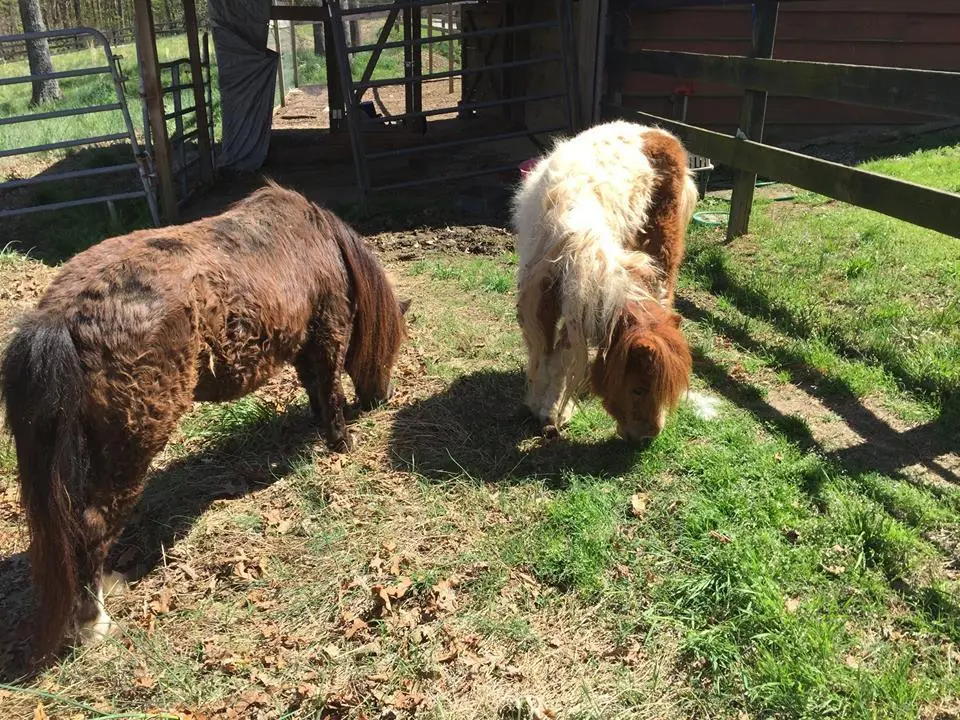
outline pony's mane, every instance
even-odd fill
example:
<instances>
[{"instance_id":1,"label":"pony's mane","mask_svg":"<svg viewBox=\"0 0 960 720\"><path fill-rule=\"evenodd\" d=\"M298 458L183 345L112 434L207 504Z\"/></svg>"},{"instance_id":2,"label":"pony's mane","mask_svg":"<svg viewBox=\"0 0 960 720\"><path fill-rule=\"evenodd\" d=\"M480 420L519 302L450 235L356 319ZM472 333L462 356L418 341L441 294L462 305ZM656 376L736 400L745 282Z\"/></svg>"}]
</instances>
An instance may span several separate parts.
<instances>
[{"instance_id":1,"label":"pony's mane","mask_svg":"<svg viewBox=\"0 0 960 720\"><path fill-rule=\"evenodd\" d=\"M323 234L335 240L341 252L351 283L355 316L351 339L345 362L347 370L358 385L366 385L377 377L385 365L389 366L406 334L402 313L391 283L374 255L352 228L330 211L314 206L316 210L316 223Z\"/></svg>"},{"instance_id":2,"label":"pony's mane","mask_svg":"<svg viewBox=\"0 0 960 720\"><path fill-rule=\"evenodd\" d=\"M677 406L682 395L689 388L689 379L692 368L692 358L687 341L679 329L679 316L668 311L655 301L645 301L637 303L629 303L623 310L610 344L605 353L605 368L604 391L615 395L623 391L622 383L626 375L631 352L642 349L650 353L655 359L656 372L652 373L650 391L660 405L673 409Z\"/></svg>"}]
</instances>

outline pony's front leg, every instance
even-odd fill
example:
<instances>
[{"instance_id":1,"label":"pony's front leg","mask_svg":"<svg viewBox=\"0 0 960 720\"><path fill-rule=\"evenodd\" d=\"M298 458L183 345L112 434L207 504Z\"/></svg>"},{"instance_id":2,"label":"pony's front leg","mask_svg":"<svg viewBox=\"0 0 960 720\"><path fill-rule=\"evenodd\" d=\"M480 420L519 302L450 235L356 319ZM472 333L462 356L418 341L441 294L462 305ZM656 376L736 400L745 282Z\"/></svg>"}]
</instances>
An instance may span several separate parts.
<instances>
[{"instance_id":1,"label":"pony's front leg","mask_svg":"<svg viewBox=\"0 0 960 720\"><path fill-rule=\"evenodd\" d=\"M548 392L550 381L549 373L559 313L558 299L550 277L543 277L540 281L528 280L520 287L517 308L517 315L527 352L527 362L526 366L527 384L525 403L531 412L542 421L543 413L544 399Z\"/></svg>"},{"instance_id":2,"label":"pony's front leg","mask_svg":"<svg viewBox=\"0 0 960 720\"><path fill-rule=\"evenodd\" d=\"M304 346L296 360L295 365L301 383L305 388L309 398L311 408L324 430L329 447L336 452L345 452L352 449L352 442L347 432L344 410L346 401L342 385L342 377L347 345L347 341L337 342L328 336L322 342L312 339Z\"/></svg>"},{"instance_id":3,"label":"pony's front leg","mask_svg":"<svg viewBox=\"0 0 960 720\"><path fill-rule=\"evenodd\" d=\"M567 327L565 325L560 331L557 342L543 363L543 391L538 415L543 425L559 428L567 424L572 414L573 404L568 388L568 381L573 355Z\"/></svg>"}]
</instances>

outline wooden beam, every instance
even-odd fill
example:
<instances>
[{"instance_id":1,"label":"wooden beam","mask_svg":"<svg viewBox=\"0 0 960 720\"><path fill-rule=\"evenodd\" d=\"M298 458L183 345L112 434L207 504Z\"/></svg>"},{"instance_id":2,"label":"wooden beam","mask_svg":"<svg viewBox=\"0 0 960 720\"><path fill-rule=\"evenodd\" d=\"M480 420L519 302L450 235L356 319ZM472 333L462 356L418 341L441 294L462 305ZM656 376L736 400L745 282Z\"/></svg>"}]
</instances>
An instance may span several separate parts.
<instances>
[{"instance_id":1,"label":"wooden beam","mask_svg":"<svg viewBox=\"0 0 960 720\"><path fill-rule=\"evenodd\" d=\"M628 0L626 6L629 10L638 11L661 10L669 10L685 8L720 7L727 6L742 6L752 4L753 0ZM779 0L783 2L807 2L813 4L811 0ZM771 2L771 0L759 0L758 5ZM832 4L827 0L819 0L824 5Z\"/></svg>"},{"instance_id":2,"label":"wooden beam","mask_svg":"<svg viewBox=\"0 0 960 720\"><path fill-rule=\"evenodd\" d=\"M203 68L199 40L199 31L196 11L195 0L183 0L184 20L187 38L198 133L197 139L199 156L199 167L202 182L206 185L212 184L214 179L213 156L210 140L209 123L204 86Z\"/></svg>"},{"instance_id":3,"label":"wooden beam","mask_svg":"<svg viewBox=\"0 0 960 720\"><path fill-rule=\"evenodd\" d=\"M618 106L604 105L605 114L647 124L659 125L680 137L691 152L711 158L714 162L741 169L780 181L940 232L960 238L960 195L953 194L748 140L744 140L665 118Z\"/></svg>"},{"instance_id":4,"label":"wooden beam","mask_svg":"<svg viewBox=\"0 0 960 720\"><path fill-rule=\"evenodd\" d=\"M152 8L149 0L134 0L136 36L141 64L140 72L142 77L144 93L143 102L145 103L152 136L153 161L159 187L161 214L163 221L169 224L176 221L178 212L177 200L174 188L170 146L164 116L165 112L164 108Z\"/></svg>"},{"instance_id":5,"label":"wooden beam","mask_svg":"<svg viewBox=\"0 0 960 720\"><path fill-rule=\"evenodd\" d=\"M960 117L960 73L952 72L828 63L751 58L732 56L649 50L642 50L620 58L630 70L720 83L781 94L806 97L888 109L902 110L941 116Z\"/></svg>"},{"instance_id":6,"label":"wooden beam","mask_svg":"<svg viewBox=\"0 0 960 720\"><path fill-rule=\"evenodd\" d=\"M329 11L327 7L318 5L292 6L282 6L272 5L270 9L270 20L286 20L302 22L316 22L329 20Z\"/></svg>"},{"instance_id":7,"label":"wooden beam","mask_svg":"<svg viewBox=\"0 0 960 720\"><path fill-rule=\"evenodd\" d=\"M578 79L581 103L580 114L581 121L587 126L594 122L595 98L598 92L596 85L596 73L600 55L601 25L601 6L604 0L581 0L578 33Z\"/></svg>"},{"instance_id":8,"label":"wooden beam","mask_svg":"<svg viewBox=\"0 0 960 720\"><path fill-rule=\"evenodd\" d=\"M757 177L755 173L742 169L735 172L727 232L727 241L747 233ZM777 2L762 2L754 5L754 12L751 48L751 58L770 58L773 53L779 5ZM739 128L746 138L758 142L762 142L767 100L767 91L748 89L745 94Z\"/></svg>"}]
</instances>

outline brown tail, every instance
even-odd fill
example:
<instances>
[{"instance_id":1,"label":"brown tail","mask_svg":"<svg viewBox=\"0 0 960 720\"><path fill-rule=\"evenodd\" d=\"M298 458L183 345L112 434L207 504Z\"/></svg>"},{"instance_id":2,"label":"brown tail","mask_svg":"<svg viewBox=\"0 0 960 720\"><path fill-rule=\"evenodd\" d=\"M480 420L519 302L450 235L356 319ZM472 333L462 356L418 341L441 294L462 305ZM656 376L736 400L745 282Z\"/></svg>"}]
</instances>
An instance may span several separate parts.
<instances>
[{"instance_id":1,"label":"brown tail","mask_svg":"<svg viewBox=\"0 0 960 720\"><path fill-rule=\"evenodd\" d=\"M387 398L376 396L385 392L387 388L375 388L378 378L382 379L384 366L389 370L405 332L401 306L398 302L388 279L376 257L352 228L329 211L324 211L325 217L341 251L353 288L355 316L350 345L346 359L346 366L356 385L361 405L368 408Z\"/></svg>"},{"instance_id":2,"label":"brown tail","mask_svg":"<svg viewBox=\"0 0 960 720\"><path fill-rule=\"evenodd\" d=\"M31 562L38 607L38 649L43 657L59 649L74 612L78 588L77 548L80 541L78 509L81 505L89 462L81 415L85 378L71 335L63 323L34 317L21 326L4 353L0 373L6 409L6 423L14 438L17 453L21 494L31 538Z\"/></svg>"}]
</instances>

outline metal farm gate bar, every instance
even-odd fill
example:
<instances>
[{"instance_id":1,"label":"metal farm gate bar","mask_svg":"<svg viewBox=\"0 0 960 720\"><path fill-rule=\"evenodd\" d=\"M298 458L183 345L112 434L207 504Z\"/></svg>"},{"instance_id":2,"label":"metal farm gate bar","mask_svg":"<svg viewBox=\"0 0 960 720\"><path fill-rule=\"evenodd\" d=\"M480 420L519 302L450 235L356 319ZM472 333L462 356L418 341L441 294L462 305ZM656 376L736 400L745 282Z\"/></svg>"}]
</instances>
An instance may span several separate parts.
<instances>
[{"instance_id":1,"label":"metal farm gate bar","mask_svg":"<svg viewBox=\"0 0 960 720\"><path fill-rule=\"evenodd\" d=\"M540 147L537 135L576 130L578 101L574 36L571 18L571 0L555 0L541 5L540 11L553 7L547 19L530 20L530 3L509 0L491 5L445 0L398 0L388 3L358 6L354 1L327 0L328 30L336 58L337 77L328 77L332 128L345 123L355 163L358 183L363 194L431 183L445 182L513 170L514 164L396 182L378 182L377 162L441 151L454 151L486 143L528 138ZM366 138L372 133L426 133L429 118L455 115L467 131L452 140L409 144L399 148L371 151ZM443 43L449 48L466 40L475 62L468 67L464 51L460 68L423 73L423 48ZM422 99L423 83L459 78L463 97L453 106L424 109ZM386 17L375 43L349 45L343 21L385 12ZM527 93L516 73L546 64L563 80L559 88ZM403 85L405 90L403 113L376 115L374 103L363 100L368 91L375 95L377 89ZM374 77L380 60L385 50L403 49L403 77ZM531 103L551 100L562 101L563 111L530 125L522 110ZM467 6L492 8L500 13L491 26L477 27L462 10ZM555 33L556 48L543 53L531 50L529 37L534 32ZM447 19L438 29L431 18L426 38L423 34L424 9L447 5ZM351 60L361 53L371 53L358 81L353 76ZM492 108L502 108L502 115L487 122L475 122ZM459 8L468 22L458 22L454 32L452 7ZM399 18L402 23L402 40L389 40ZM477 92L484 79L496 89L483 95ZM341 96L346 118L338 116L337 96Z\"/></svg>"},{"instance_id":2,"label":"metal farm gate bar","mask_svg":"<svg viewBox=\"0 0 960 720\"><path fill-rule=\"evenodd\" d=\"M46 79L57 79L96 75L110 75L115 89L117 102L81 107L66 107L61 109L0 118L0 127L72 116L86 115L119 110L122 115L123 128L114 133L76 138L31 146L0 148L0 158L123 141L129 142L132 162L60 172L48 172L28 178L10 180L0 184L0 192L56 181L71 180L134 171L138 174L141 189L89 196L66 201L27 206L0 211L0 218L103 202L112 209L112 201L142 198L146 199L154 224L158 223L158 211L152 187L152 167L149 156L144 152L138 143L127 105L118 56L114 55L107 38L94 28L75 28L13 35L0 36L0 43L16 43L37 39L90 37L103 49L105 65L33 75L0 78L0 87Z\"/></svg>"}]
</instances>

